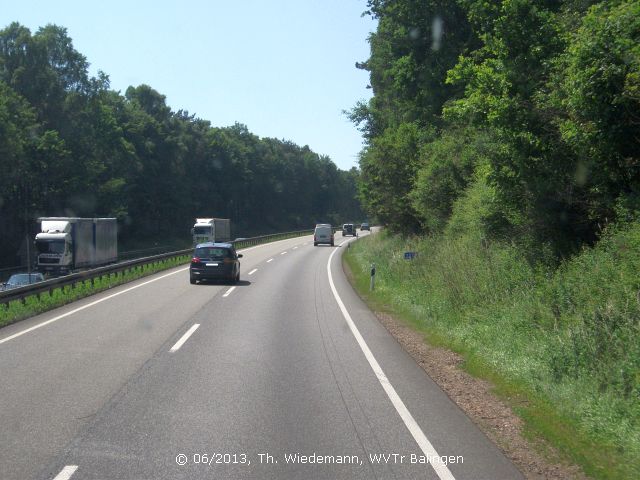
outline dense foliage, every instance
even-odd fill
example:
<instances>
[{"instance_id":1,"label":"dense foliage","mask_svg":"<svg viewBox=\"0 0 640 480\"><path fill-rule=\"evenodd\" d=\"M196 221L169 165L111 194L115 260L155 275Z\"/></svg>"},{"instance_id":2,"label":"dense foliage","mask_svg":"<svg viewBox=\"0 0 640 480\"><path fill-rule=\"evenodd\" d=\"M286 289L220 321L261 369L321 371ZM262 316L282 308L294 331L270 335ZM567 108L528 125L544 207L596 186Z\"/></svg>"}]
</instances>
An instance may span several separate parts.
<instances>
[{"instance_id":1,"label":"dense foliage","mask_svg":"<svg viewBox=\"0 0 640 480\"><path fill-rule=\"evenodd\" d=\"M358 66L369 71L374 96L370 102L357 105L350 114L369 140L361 159L361 197L368 210L397 231L438 233L444 229L455 201L480 181L489 188L492 201L480 220L486 236L520 240L529 245L547 245L556 256L574 252L582 245L593 243L604 227L614 222L634 220L640 209L640 3L636 0L597 1L593 0L505 0L490 2L482 0L369 0L369 13L380 21L370 40L372 57Z\"/></svg>"},{"instance_id":2,"label":"dense foliage","mask_svg":"<svg viewBox=\"0 0 640 480\"><path fill-rule=\"evenodd\" d=\"M231 218L237 236L310 228L318 221L336 223L360 219L360 207L355 197L357 170L341 171L326 157L287 141L257 137L241 124L219 128L182 110L175 112L166 104L165 97L146 84L128 88L124 95L110 89L108 77L101 72L96 79L89 76L87 60L74 47L64 28L50 24L34 33L17 22L0 31L0 232L0 263L13 263L20 244L37 226L35 220L40 216L116 216L119 220L122 241L139 244L183 237L188 243L189 229L197 215Z\"/></svg>"}]
</instances>

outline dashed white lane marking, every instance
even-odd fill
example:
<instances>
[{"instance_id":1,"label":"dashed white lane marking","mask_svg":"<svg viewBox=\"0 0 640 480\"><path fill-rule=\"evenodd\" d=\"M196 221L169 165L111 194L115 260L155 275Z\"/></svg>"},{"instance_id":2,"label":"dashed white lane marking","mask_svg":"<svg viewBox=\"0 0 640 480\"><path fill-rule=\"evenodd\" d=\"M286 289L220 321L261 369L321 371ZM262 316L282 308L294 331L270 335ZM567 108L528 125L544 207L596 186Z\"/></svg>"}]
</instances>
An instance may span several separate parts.
<instances>
[{"instance_id":1,"label":"dashed white lane marking","mask_svg":"<svg viewBox=\"0 0 640 480\"><path fill-rule=\"evenodd\" d=\"M248 275L252 275L254 273L259 269L256 268L252 270L248 273Z\"/></svg>"},{"instance_id":2,"label":"dashed white lane marking","mask_svg":"<svg viewBox=\"0 0 640 480\"><path fill-rule=\"evenodd\" d=\"M285 251L280 254L282 255L287 254L287 251Z\"/></svg>"},{"instance_id":3,"label":"dashed white lane marking","mask_svg":"<svg viewBox=\"0 0 640 480\"><path fill-rule=\"evenodd\" d=\"M293 246L293 250L297 249L298 247L299 246L295 246L294 248Z\"/></svg>"},{"instance_id":4,"label":"dashed white lane marking","mask_svg":"<svg viewBox=\"0 0 640 480\"><path fill-rule=\"evenodd\" d=\"M201 324L194 324L176 343L170 350L171 354L172 353L180 349L181 347L188 339L198 328Z\"/></svg>"},{"instance_id":5,"label":"dashed white lane marking","mask_svg":"<svg viewBox=\"0 0 640 480\"><path fill-rule=\"evenodd\" d=\"M269 259L265 262L268 263L269 263L273 261L275 259L272 258L270 259Z\"/></svg>"},{"instance_id":6,"label":"dashed white lane marking","mask_svg":"<svg viewBox=\"0 0 640 480\"><path fill-rule=\"evenodd\" d=\"M53 480L69 480L73 474L74 474L78 467L77 465L66 465L62 470Z\"/></svg>"},{"instance_id":7,"label":"dashed white lane marking","mask_svg":"<svg viewBox=\"0 0 640 480\"><path fill-rule=\"evenodd\" d=\"M234 291L236 287L234 286L230 288L223 294L223 297L227 297L228 296Z\"/></svg>"},{"instance_id":8,"label":"dashed white lane marking","mask_svg":"<svg viewBox=\"0 0 640 480\"><path fill-rule=\"evenodd\" d=\"M336 249L331 254L328 261L327 266L328 277L331 289L345 320L372 369L396 410L416 442L427 458L440 458L437 452L413 417L404 403L392 385L363 338L351 317L340 297L334 284L330 267L332 258L338 250ZM438 462L430 462L430 464L438 476L442 480L455 480L455 478L445 464ZM345 243L347 242L342 242L340 246Z\"/></svg>"}]
</instances>

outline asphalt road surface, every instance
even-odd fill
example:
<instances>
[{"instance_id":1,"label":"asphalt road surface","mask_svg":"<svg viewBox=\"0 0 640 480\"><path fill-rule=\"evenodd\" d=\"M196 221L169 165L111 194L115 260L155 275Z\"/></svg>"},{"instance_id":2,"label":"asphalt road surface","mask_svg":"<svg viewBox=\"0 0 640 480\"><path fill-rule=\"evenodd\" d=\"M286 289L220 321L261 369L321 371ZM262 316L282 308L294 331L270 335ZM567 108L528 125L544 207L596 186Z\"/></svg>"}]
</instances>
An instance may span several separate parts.
<instances>
[{"instance_id":1,"label":"asphalt road surface","mask_svg":"<svg viewBox=\"0 0 640 480\"><path fill-rule=\"evenodd\" d=\"M0 330L0 478L4 480L157 479L518 479L523 476L449 399L378 322L349 286L341 269L340 256L352 239L336 234L336 247L314 246L311 237L297 238L242 250L241 282L233 288L222 284L189 284L186 266L133 282Z\"/></svg>"}]
</instances>

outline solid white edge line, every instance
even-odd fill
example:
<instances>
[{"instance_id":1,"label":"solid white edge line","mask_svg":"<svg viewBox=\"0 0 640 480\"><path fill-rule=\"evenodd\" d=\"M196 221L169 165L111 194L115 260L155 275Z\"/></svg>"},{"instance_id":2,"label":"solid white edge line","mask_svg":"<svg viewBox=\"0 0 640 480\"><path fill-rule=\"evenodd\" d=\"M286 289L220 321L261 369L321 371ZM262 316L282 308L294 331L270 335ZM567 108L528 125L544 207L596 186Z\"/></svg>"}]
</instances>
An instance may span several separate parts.
<instances>
[{"instance_id":1,"label":"solid white edge line","mask_svg":"<svg viewBox=\"0 0 640 480\"><path fill-rule=\"evenodd\" d=\"M188 339L198 328L201 324L194 324L176 343L170 350L171 354L172 353L180 349L181 347Z\"/></svg>"},{"instance_id":2,"label":"solid white edge line","mask_svg":"<svg viewBox=\"0 0 640 480\"><path fill-rule=\"evenodd\" d=\"M273 261L275 259L271 258L265 262L268 263L269 263Z\"/></svg>"},{"instance_id":3,"label":"solid white edge line","mask_svg":"<svg viewBox=\"0 0 640 480\"><path fill-rule=\"evenodd\" d=\"M153 279L115 293L75 309L29 328L0 340L0 344L4 343L25 334L66 317L96 305L105 301L133 290L175 274L182 272L188 269L190 267L187 267Z\"/></svg>"},{"instance_id":4,"label":"solid white edge line","mask_svg":"<svg viewBox=\"0 0 640 480\"><path fill-rule=\"evenodd\" d=\"M335 249L331 254L328 261L327 266L328 277L331 289L345 320L367 360L369 364L389 398L391 402L420 448L427 458L439 458L439 455L409 411L383 371L352 319L340 297L333 281L331 270L331 262L333 255L339 250ZM440 462L428 462L441 480L456 480L448 468L448 467Z\"/></svg>"},{"instance_id":5,"label":"solid white edge line","mask_svg":"<svg viewBox=\"0 0 640 480\"><path fill-rule=\"evenodd\" d=\"M66 465L62 470L53 480L69 480L73 474L74 474L78 467L77 465Z\"/></svg>"},{"instance_id":6,"label":"solid white edge line","mask_svg":"<svg viewBox=\"0 0 640 480\"><path fill-rule=\"evenodd\" d=\"M252 270L248 273L248 275L252 275L254 273L259 269L256 268Z\"/></svg>"},{"instance_id":7,"label":"solid white edge line","mask_svg":"<svg viewBox=\"0 0 640 480\"><path fill-rule=\"evenodd\" d=\"M236 287L235 286L231 286L223 295L223 297L227 297L229 295L234 291Z\"/></svg>"}]
</instances>

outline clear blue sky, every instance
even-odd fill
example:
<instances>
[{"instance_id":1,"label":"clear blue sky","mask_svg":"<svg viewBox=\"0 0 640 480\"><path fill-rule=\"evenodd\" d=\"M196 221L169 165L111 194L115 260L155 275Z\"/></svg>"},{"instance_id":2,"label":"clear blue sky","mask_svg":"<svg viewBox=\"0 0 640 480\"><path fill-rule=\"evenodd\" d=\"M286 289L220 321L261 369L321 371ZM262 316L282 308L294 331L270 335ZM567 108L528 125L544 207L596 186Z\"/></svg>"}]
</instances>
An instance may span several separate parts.
<instances>
[{"instance_id":1,"label":"clear blue sky","mask_svg":"<svg viewBox=\"0 0 640 480\"><path fill-rule=\"evenodd\" d=\"M35 31L48 23L66 27L75 47L90 63L92 76L100 69L110 76L112 89L124 92L129 85L147 84L166 96L168 105L175 111L183 109L218 126L227 126L239 121L260 137L272 137L289 140L328 156L343 170L357 165L357 157L362 145L361 135L341 112L354 106L358 100L369 98L368 73L355 69L354 62L366 60L369 55L368 34L375 29L375 22L369 17L360 17L366 6L366 0L197 0L193 1L143 0L92 2L88 0L53 1L47 0L21 0L4 3L0 16L2 29L15 20Z\"/></svg>"}]
</instances>

